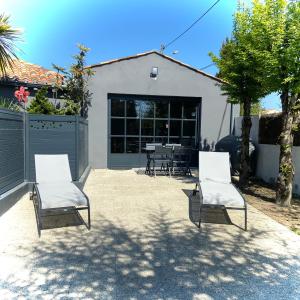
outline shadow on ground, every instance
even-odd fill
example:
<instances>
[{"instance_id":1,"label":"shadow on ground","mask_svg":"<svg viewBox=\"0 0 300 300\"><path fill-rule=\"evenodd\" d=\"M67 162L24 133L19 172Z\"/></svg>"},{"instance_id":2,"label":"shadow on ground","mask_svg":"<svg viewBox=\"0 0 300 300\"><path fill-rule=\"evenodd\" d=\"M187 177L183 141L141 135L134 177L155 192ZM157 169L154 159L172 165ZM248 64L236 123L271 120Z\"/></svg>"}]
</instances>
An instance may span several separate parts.
<instances>
[{"instance_id":1,"label":"shadow on ground","mask_svg":"<svg viewBox=\"0 0 300 300\"><path fill-rule=\"evenodd\" d=\"M36 299L49 295L53 298L129 299L261 299L300 299L299 284L300 280L299 269L293 270L290 261L291 257L283 254L279 257L275 255L266 255L252 242L265 236L265 232L255 230L245 233L241 230L216 230L216 226L205 226L201 232L194 226L187 226L186 220L169 218L169 210L160 209L149 211L148 218L149 222L140 225L139 229L129 229L118 219L110 220L102 216L92 220L92 230L88 231L82 226L59 231L49 238L43 237L31 245L15 248L16 254L24 253L26 276L12 274L0 282L1 286L9 292L32 299Z\"/></svg>"}]
</instances>

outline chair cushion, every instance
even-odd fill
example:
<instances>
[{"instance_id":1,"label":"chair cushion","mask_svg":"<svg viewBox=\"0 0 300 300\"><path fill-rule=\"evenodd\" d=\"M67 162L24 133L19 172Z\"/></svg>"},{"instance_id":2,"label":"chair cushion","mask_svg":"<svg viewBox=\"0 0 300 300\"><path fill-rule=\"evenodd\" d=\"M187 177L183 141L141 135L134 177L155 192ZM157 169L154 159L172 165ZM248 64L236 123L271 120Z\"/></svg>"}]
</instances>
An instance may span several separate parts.
<instances>
[{"instance_id":1,"label":"chair cushion","mask_svg":"<svg viewBox=\"0 0 300 300\"><path fill-rule=\"evenodd\" d=\"M222 205L226 207L244 208L244 199L235 187L230 183L224 183L207 180L208 181L201 181L200 184L202 194L203 198L203 204L210 205Z\"/></svg>"},{"instance_id":2,"label":"chair cushion","mask_svg":"<svg viewBox=\"0 0 300 300\"><path fill-rule=\"evenodd\" d=\"M84 194L78 189L76 185L72 183L68 183L64 182L65 183L41 183L37 185L40 196L41 202L41 209L46 209L57 208L70 207L87 206L87 200Z\"/></svg>"}]
</instances>

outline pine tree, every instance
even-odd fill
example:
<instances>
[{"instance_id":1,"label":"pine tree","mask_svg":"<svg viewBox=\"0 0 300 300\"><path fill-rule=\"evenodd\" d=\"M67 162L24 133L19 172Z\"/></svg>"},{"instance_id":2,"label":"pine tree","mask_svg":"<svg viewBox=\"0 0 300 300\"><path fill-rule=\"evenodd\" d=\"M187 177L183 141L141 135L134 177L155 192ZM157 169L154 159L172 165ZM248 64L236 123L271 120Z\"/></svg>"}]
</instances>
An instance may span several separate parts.
<instances>
[{"instance_id":1,"label":"pine tree","mask_svg":"<svg viewBox=\"0 0 300 300\"><path fill-rule=\"evenodd\" d=\"M54 105L50 102L49 101L47 95L47 87L41 87L43 88L39 89L34 98L27 109L27 110L29 113L38 114L42 114L51 115L56 113L56 109Z\"/></svg>"}]
</instances>

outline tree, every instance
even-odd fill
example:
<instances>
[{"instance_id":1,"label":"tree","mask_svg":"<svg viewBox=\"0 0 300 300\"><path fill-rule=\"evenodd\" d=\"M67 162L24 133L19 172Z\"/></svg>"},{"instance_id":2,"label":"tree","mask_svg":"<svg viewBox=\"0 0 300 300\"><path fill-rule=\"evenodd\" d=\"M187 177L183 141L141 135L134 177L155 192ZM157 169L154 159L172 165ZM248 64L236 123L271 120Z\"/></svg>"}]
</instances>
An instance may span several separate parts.
<instances>
[{"instance_id":1,"label":"tree","mask_svg":"<svg viewBox=\"0 0 300 300\"><path fill-rule=\"evenodd\" d=\"M238 10L234 16L234 27L231 38L227 38L220 49L219 58L210 52L210 55L219 69L218 76L224 80L221 87L225 94L229 96L229 102L242 104L243 110L242 135L241 160L241 166L240 183L243 187L248 184L250 169L249 142L252 123L251 120L251 107L257 103L261 98L267 94L266 88L263 84L265 58L265 53L256 50L256 41L253 35L252 13L250 9L239 6Z\"/></svg>"},{"instance_id":2,"label":"tree","mask_svg":"<svg viewBox=\"0 0 300 300\"><path fill-rule=\"evenodd\" d=\"M35 97L30 104L27 110L29 113L38 114L45 114L49 115L54 114L56 113L56 109L54 105L50 102L49 101L47 95L47 87L41 87L43 88L39 89L35 96Z\"/></svg>"},{"instance_id":3,"label":"tree","mask_svg":"<svg viewBox=\"0 0 300 300\"><path fill-rule=\"evenodd\" d=\"M68 105L68 111L74 111L79 105L80 109L79 112L81 116L87 118L88 114L88 109L91 105L91 97L92 95L89 91L87 87L87 81L93 74L92 69L85 69L85 59L87 53L90 49L80 44L78 46L79 50L79 54L74 56L75 62L70 66L69 72L65 72L65 70L55 65L56 70L60 71L66 74L66 79L64 91L65 91L64 96L67 100L66 104ZM72 101L78 105L74 105L71 103Z\"/></svg>"},{"instance_id":4,"label":"tree","mask_svg":"<svg viewBox=\"0 0 300 300\"><path fill-rule=\"evenodd\" d=\"M283 125L280 137L280 146L279 173L277 181L276 202L283 206L290 206L292 198L292 189L294 174L294 168L292 158L292 151L294 136L294 132L299 129L300 115L299 116L300 108L300 3L293 2L288 4L286 13L285 24L285 30L282 41L281 47L280 47L274 51L279 63L278 62L279 68L275 74L277 74L280 79L278 83L278 87L281 94Z\"/></svg>"},{"instance_id":5,"label":"tree","mask_svg":"<svg viewBox=\"0 0 300 300\"><path fill-rule=\"evenodd\" d=\"M17 29L12 28L10 24L9 23L9 17L4 14L0 14L0 73L1 77L6 75L6 70L7 68L11 68L13 65L13 58L17 58L15 42L19 40L21 32Z\"/></svg>"},{"instance_id":6,"label":"tree","mask_svg":"<svg viewBox=\"0 0 300 300\"><path fill-rule=\"evenodd\" d=\"M290 206L292 197L292 186L294 175L294 170L292 158L292 152L294 133L298 128L300 119L299 113L300 109L300 101L299 97L300 89L300 3L283 0L267 0L263 3L257 0L254 0L254 7L255 25L257 38L261 42L256 44L258 49L268 53L268 57L265 72L264 80L270 92L279 92L281 96L282 112L283 124L279 142L280 146L279 169L279 173L277 181L277 186L276 199L277 203L283 206Z\"/></svg>"}]
</instances>

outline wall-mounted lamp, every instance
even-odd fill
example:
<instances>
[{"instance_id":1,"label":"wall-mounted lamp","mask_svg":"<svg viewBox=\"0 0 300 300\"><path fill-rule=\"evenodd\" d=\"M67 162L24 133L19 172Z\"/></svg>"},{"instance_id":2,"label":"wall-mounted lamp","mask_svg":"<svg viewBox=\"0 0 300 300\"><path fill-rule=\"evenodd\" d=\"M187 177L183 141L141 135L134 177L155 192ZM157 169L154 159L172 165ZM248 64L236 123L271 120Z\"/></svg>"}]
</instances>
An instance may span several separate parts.
<instances>
[{"instance_id":1,"label":"wall-mounted lamp","mask_svg":"<svg viewBox=\"0 0 300 300\"><path fill-rule=\"evenodd\" d=\"M151 78L156 80L158 75L158 67L152 67L150 75L150 79Z\"/></svg>"}]
</instances>

